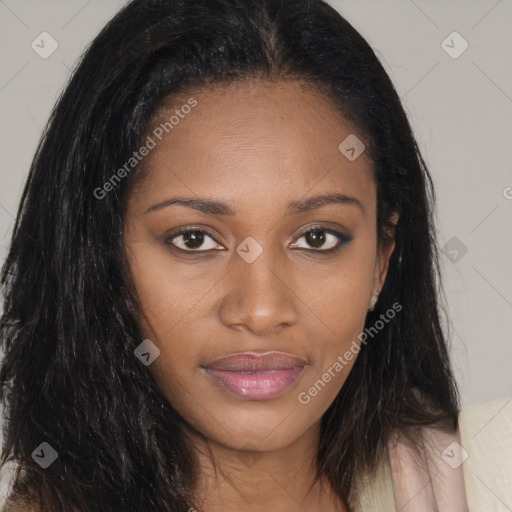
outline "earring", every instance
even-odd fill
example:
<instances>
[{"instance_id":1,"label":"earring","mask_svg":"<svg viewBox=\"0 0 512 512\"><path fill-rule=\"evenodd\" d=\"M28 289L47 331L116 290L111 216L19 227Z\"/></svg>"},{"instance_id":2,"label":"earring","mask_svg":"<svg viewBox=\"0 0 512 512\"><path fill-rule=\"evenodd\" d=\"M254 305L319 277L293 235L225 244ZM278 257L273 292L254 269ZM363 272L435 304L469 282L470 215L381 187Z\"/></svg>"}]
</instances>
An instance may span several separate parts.
<instances>
[{"instance_id":1,"label":"earring","mask_svg":"<svg viewBox=\"0 0 512 512\"><path fill-rule=\"evenodd\" d=\"M370 305L368 309L368 311L373 311L375 307L377 300L378 300L379 292L375 292L372 296L370 301Z\"/></svg>"}]
</instances>

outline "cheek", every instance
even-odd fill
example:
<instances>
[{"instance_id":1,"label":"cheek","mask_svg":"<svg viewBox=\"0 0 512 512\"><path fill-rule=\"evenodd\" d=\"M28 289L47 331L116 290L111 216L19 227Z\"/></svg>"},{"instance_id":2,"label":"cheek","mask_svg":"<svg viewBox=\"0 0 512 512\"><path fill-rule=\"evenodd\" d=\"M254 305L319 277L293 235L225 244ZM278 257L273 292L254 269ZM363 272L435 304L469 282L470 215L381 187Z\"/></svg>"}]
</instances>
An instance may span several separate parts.
<instances>
[{"instance_id":1,"label":"cheek","mask_svg":"<svg viewBox=\"0 0 512 512\"><path fill-rule=\"evenodd\" d=\"M325 269L316 269L304 274L296 291L297 295L307 304L312 317L312 321L316 320L318 332L322 334L324 341L322 349L339 350L348 341L362 331L367 311L373 276L373 268L371 259L360 251L354 250L338 264L331 267L326 277Z\"/></svg>"},{"instance_id":2,"label":"cheek","mask_svg":"<svg viewBox=\"0 0 512 512\"><path fill-rule=\"evenodd\" d=\"M142 326L148 336L152 335L157 339L163 340L170 335L173 330L177 329L184 318L189 316L198 305L208 288L208 275L203 265L203 271L199 271L196 265L173 265L166 249L155 243L132 244L128 259L137 295L141 305L144 317L141 321Z\"/></svg>"},{"instance_id":3,"label":"cheek","mask_svg":"<svg viewBox=\"0 0 512 512\"><path fill-rule=\"evenodd\" d=\"M308 274L297 293L306 304L311 305L308 309L308 330L311 334L309 349L315 363L310 374L301 389L303 395L298 398L301 404L324 408L333 400L341 388L356 360L361 342L360 338L364 328L373 274L372 262L367 253L362 254L361 251L353 251L340 265L333 268L328 279L323 275ZM314 282L323 284L322 289L313 287Z\"/></svg>"},{"instance_id":4,"label":"cheek","mask_svg":"<svg viewBox=\"0 0 512 512\"><path fill-rule=\"evenodd\" d=\"M197 353L201 350L199 337L191 335L189 328L193 322L194 310L204 292L204 288L200 291L184 272L177 272L169 262L169 257L159 248L150 243L131 244L128 260L135 288L141 307L141 311L138 320L143 335L158 347L160 354L149 367L155 373L161 382L166 383L172 382L177 383L183 382L190 370L191 365L196 366ZM177 388L177 396L183 395ZM175 385L167 388L175 390Z\"/></svg>"}]
</instances>

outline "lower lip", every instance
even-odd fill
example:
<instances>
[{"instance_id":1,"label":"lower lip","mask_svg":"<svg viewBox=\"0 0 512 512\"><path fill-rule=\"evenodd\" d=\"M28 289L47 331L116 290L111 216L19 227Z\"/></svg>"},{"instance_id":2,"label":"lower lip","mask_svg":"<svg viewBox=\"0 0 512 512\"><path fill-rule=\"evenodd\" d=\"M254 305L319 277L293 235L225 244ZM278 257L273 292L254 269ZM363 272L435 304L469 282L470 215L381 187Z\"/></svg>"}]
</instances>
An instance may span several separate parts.
<instances>
[{"instance_id":1,"label":"lower lip","mask_svg":"<svg viewBox=\"0 0 512 512\"><path fill-rule=\"evenodd\" d=\"M250 400L261 400L273 398L278 395L293 384L297 379L304 368L302 367L296 367L287 369L256 371L234 371L210 369L205 369L208 374L222 387L240 398Z\"/></svg>"}]
</instances>

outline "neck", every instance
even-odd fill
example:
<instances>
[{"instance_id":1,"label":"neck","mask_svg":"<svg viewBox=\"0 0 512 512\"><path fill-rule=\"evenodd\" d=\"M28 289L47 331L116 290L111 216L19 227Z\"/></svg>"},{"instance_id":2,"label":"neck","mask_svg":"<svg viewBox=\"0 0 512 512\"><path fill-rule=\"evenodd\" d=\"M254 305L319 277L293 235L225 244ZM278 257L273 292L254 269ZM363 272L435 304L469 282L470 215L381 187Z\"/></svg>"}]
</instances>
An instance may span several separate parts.
<instances>
[{"instance_id":1,"label":"neck","mask_svg":"<svg viewBox=\"0 0 512 512\"><path fill-rule=\"evenodd\" d=\"M201 506L201 512L229 512L243 510L249 512L268 510L270 503L273 510L281 512L294 512L299 508L329 512L342 512L346 510L332 491L325 478L315 482L316 462L320 423L318 423L289 445L273 451L259 452L247 445L245 450L236 450L204 438L195 432L187 431L187 436L198 454L199 468L199 475L194 502Z\"/></svg>"}]
</instances>

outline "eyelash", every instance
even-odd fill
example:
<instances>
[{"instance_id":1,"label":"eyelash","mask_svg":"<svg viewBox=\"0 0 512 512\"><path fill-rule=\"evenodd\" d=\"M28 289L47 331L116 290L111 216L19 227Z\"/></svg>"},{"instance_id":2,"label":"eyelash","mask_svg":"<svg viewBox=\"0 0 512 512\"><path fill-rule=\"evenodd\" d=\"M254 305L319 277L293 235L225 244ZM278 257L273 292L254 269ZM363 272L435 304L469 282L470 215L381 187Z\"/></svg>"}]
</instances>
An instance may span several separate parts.
<instances>
[{"instance_id":1,"label":"eyelash","mask_svg":"<svg viewBox=\"0 0 512 512\"><path fill-rule=\"evenodd\" d=\"M319 226L312 226L300 235L297 240L299 240L311 232L318 231L334 235L340 240L334 247L325 250L319 249L311 249L297 248L300 250L304 250L316 253L327 254L332 254L340 250L344 246L348 244L352 241L353 237L339 232L330 228ZM180 236L189 233L200 233L209 237L216 243L220 245L220 244L207 230L196 228L187 227L185 228L181 228L166 239L165 241L171 248L183 253L207 254L217 250L218 249L200 250L188 250L182 249L174 245L171 241Z\"/></svg>"}]
</instances>

